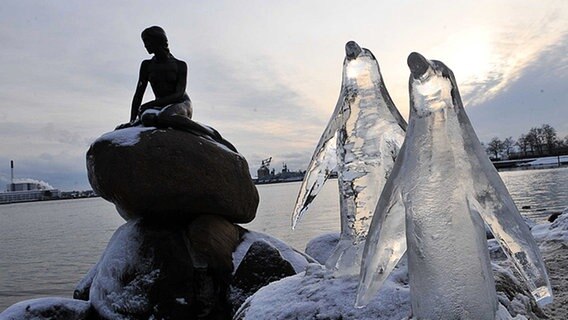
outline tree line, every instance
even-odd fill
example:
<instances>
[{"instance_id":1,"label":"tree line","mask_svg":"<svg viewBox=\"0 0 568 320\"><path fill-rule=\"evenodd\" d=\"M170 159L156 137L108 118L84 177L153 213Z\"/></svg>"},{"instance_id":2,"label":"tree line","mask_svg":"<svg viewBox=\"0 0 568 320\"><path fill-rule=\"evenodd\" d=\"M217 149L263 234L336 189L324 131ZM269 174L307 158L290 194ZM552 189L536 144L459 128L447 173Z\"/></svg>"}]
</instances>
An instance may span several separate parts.
<instances>
[{"instance_id":1,"label":"tree line","mask_svg":"<svg viewBox=\"0 0 568 320\"><path fill-rule=\"evenodd\" d=\"M521 134L517 140L509 137L502 140L498 137L493 137L488 143L483 144L487 153L492 160L509 159L520 159L529 157L554 156L568 154L568 136L560 139L557 135L556 129L548 124L543 124L542 126L531 128L526 134Z\"/></svg>"}]
</instances>

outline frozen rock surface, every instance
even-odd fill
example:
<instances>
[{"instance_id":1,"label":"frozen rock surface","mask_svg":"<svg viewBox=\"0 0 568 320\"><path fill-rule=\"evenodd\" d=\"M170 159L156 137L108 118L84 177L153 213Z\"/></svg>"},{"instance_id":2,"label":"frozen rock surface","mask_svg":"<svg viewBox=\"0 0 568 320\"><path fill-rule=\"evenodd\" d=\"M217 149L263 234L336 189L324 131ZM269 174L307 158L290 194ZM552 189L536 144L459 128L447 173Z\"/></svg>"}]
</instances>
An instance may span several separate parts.
<instances>
[{"instance_id":1,"label":"frozen rock surface","mask_svg":"<svg viewBox=\"0 0 568 320\"><path fill-rule=\"evenodd\" d=\"M188 226L157 226L145 223L143 219L134 219L119 228L110 240L107 248L99 261L78 285L74 294L76 298L90 301L98 315L108 319L154 318L180 319L194 318L198 315L209 315L209 319L227 319L242 303L245 299L267 284L303 270L314 260L292 248L276 238L235 226L220 218L212 216L207 228L201 228L204 218ZM224 261L225 256L229 257L229 261Z\"/></svg>"},{"instance_id":2,"label":"frozen rock surface","mask_svg":"<svg viewBox=\"0 0 568 320\"><path fill-rule=\"evenodd\" d=\"M236 270L232 279L229 289L229 299L234 308L234 313L246 299L260 289L270 283L296 274L295 270L289 262L283 258L279 251L269 243L263 240L259 240L252 244Z\"/></svg>"},{"instance_id":3,"label":"frozen rock surface","mask_svg":"<svg viewBox=\"0 0 568 320\"><path fill-rule=\"evenodd\" d=\"M245 223L254 220L259 200L258 193L251 179L247 162L243 156L214 141L186 132L168 129L153 129L133 127L112 132L104 135L93 143L87 153L87 165L89 180L94 190L105 199L115 204L121 216L127 220L137 217L143 217L168 222L186 222L200 214L211 214L220 215L235 223Z\"/></svg>"},{"instance_id":4,"label":"frozen rock surface","mask_svg":"<svg viewBox=\"0 0 568 320\"><path fill-rule=\"evenodd\" d=\"M285 277L296 274L305 270L309 263L317 262L309 256L294 249L285 243L278 239L263 233L243 229L241 241L233 254L234 273L228 293L228 299L234 313L248 297L264 286L274 281L277 281Z\"/></svg>"},{"instance_id":5,"label":"frozen rock surface","mask_svg":"<svg viewBox=\"0 0 568 320\"><path fill-rule=\"evenodd\" d=\"M252 244L258 241L263 241L268 243L273 247L277 249L279 254L287 261L290 263L296 273L303 272L308 264L317 262L312 257L296 250L281 240L272 236L263 233L250 230L246 230L243 234L240 243L233 254L233 258L234 270L237 270L242 260L245 256Z\"/></svg>"},{"instance_id":6,"label":"frozen rock surface","mask_svg":"<svg viewBox=\"0 0 568 320\"><path fill-rule=\"evenodd\" d=\"M380 72L378 63L371 51L361 47L353 41L349 41L345 46L346 56L343 63L342 86L337 104L329 122L322 135L313 155L298 195L292 219L293 228L308 209L309 205L317 195L331 172L337 165L340 199L341 237L337 246L326 263L327 266L340 272L354 274L359 272L362 249L379 195L393 167L396 157L403 142L406 123L398 111L389 95Z\"/></svg>"},{"instance_id":7,"label":"frozen rock surface","mask_svg":"<svg viewBox=\"0 0 568 320\"><path fill-rule=\"evenodd\" d=\"M44 298L28 300L17 303L4 310L0 315L0 320L84 320L93 319L94 314L90 304L86 301L64 298L51 297L49 298Z\"/></svg>"},{"instance_id":8,"label":"frozen rock surface","mask_svg":"<svg viewBox=\"0 0 568 320\"><path fill-rule=\"evenodd\" d=\"M328 259L337 245L339 241L340 235L339 233L327 233L312 239L307 243L305 251L308 255L314 258L318 263L324 264Z\"/></svg>"},{"instance_id":9,"label":"frozen rock surface","mask_svg":"<svg viewBox=\"0 0 568 320\"><path fill-rule=\"evenodd\" d=\"M551 249L547 247L549 246L556 247L557 245L564 244L568 246L568 208L551 223L541 224L535 226L532 231L536 239L540 241L544 241L545 250Z\"/></svg>"},{"instance_id":10,"label":"frozen rock surface","mask_svg":"<svg viewBox=\"0 0 568 320\"><path fill-rule=\"evenodd\" d=\"M146 225L140 219L134 219L122 226L115 232L99 262L90 287L89 298L98 314L107 319L148 318L152 317L177 319L182 315L196 315L198 311L193 285L194 279L194 268L187 245L186 230L180 228L176 230L165 230Z\"/></svg>"},{"instance_id":11,"label":"frozen rock surface","mask_svg":"<svg viewBox=\"0 0 568 320\"><path fill-rule=\"evenodd\" d=\"M566 273L568 269L568 231L568 209L565 209L563 213L552 223L539 224L533 227L532 231L540 246L548 270L554 296L553 303L544 307L544 311L552 320L565 320L568 313L568 278Z\"/></svg>"}]
</instances>

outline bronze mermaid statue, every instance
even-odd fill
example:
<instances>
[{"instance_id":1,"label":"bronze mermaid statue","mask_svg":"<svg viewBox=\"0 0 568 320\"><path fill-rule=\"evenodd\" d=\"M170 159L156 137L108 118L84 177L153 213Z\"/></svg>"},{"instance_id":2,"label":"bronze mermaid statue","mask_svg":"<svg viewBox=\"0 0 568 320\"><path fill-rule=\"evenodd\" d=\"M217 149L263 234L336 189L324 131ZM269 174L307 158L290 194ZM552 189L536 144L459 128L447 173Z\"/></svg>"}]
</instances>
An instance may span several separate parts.
<instances>
[{"instance_id":1,"label":"bronze mermaid statue","mask_svg":"<svg viewBox=\"0 0 568 320\"><path fill-rule=\"evenodd\" d=\"M130 122L120 125L115 129L121 129L140 125L148 127L169 128L190 132L199 136L206 137L224 145L236 153L236 148L221 136L218 131L210 127L198 123L192 120L193 110L191 100L186 92L188 67L184 61L176 59L170 52L168 45L168 40L165 32L160 26L153 26L144 30L141 35L145 47L148 53L154 55L151 59L145 60L141 63L138 82L132 102L130 118ZM142 104L143 97L149 82L156 99Z\"/></svg>"}]
</instances>

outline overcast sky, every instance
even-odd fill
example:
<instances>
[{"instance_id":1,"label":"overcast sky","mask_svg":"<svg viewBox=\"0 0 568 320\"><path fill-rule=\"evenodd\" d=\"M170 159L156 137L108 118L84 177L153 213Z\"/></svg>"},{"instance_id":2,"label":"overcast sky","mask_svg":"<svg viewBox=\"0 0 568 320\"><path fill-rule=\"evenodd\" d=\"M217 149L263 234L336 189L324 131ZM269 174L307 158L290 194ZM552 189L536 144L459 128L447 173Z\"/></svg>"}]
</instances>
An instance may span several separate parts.
<instances>
[{"instance_id":1,"label":"overcast sky","mask_svg":"<svg viewBox=\"0 0 568 320\"><path fill-rule=\"evenodd\" d=\"M62 190L90 189L86 176L85 154L92 140L129 119L130 105L141 61L148 58L139 34L147 26L160 25L166 30L173 55L189 64L188 92L194 104L194 120L213 126L232 142L247 159L253 173L263 158L273 157L272 166L278 170L285 161L292 170L305 168L338 98L345 42L352 40L371 50L378 60L389 92L401 113L408 117L408 69L405 62L409 52L416 51L431 59L441 60L454 71L469 116L480 139L487 142L492 137L514 137L544 123L552 125L561 137L568 135L568 0L436 1L268 1L142 1L1 0L0 10L0 185L10 181L9 159L16 161L16 177L43 180ZM144 100L153 98L149 88Z\"/></svg>"}]
</instances>

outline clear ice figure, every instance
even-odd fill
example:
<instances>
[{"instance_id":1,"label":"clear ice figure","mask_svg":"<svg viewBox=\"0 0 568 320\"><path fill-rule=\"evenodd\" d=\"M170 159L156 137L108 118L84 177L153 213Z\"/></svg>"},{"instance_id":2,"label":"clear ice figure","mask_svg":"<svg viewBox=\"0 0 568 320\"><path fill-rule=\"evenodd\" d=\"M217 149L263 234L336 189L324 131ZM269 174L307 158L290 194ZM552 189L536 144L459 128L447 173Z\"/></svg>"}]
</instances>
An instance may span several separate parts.
<instances>
[{"instance_id":1,"label":"clear ice figure","mask_svg":"<svg viewBox=\"0 0 568 320\"><path fill-rule=\"evenodd\" d=\"M441 62L427 60L418 53L412 53L407 60L412 74L409 81L411 109L408 129L405 141L392 173L380 197L365 246L356 305L362 306L368 303L406 250L409 263L409 280L413 315L420 319L494 319L497 306L495 287L487 246L484 225L488 226L521 275L538 303L542 305L551 301L552 295L548 277L537 245L498 174L485 153L464 110L453 73Z\"/></svg>"},{"instance_id":2,"label":"clear ice figure","mask_svg":"<svg viewBox=\"0 0 568 320\"><path fill-rule=\"evenodd\" d=\"M334 168L337 168L340 200L341 233L339 243L326 263L327 267L345 274L355 274L359 272L363 245L379 195L391 171L398 153L403 142L406 123L394 105L384 84L377 61L369 50L361 47L353 41L345 45L346 55L343 65L342 85L339 98L330 120L320 139L308 168L297 199L292 219L292 228L294 228L320 190Z\"/></svg>"}]
</instances>

